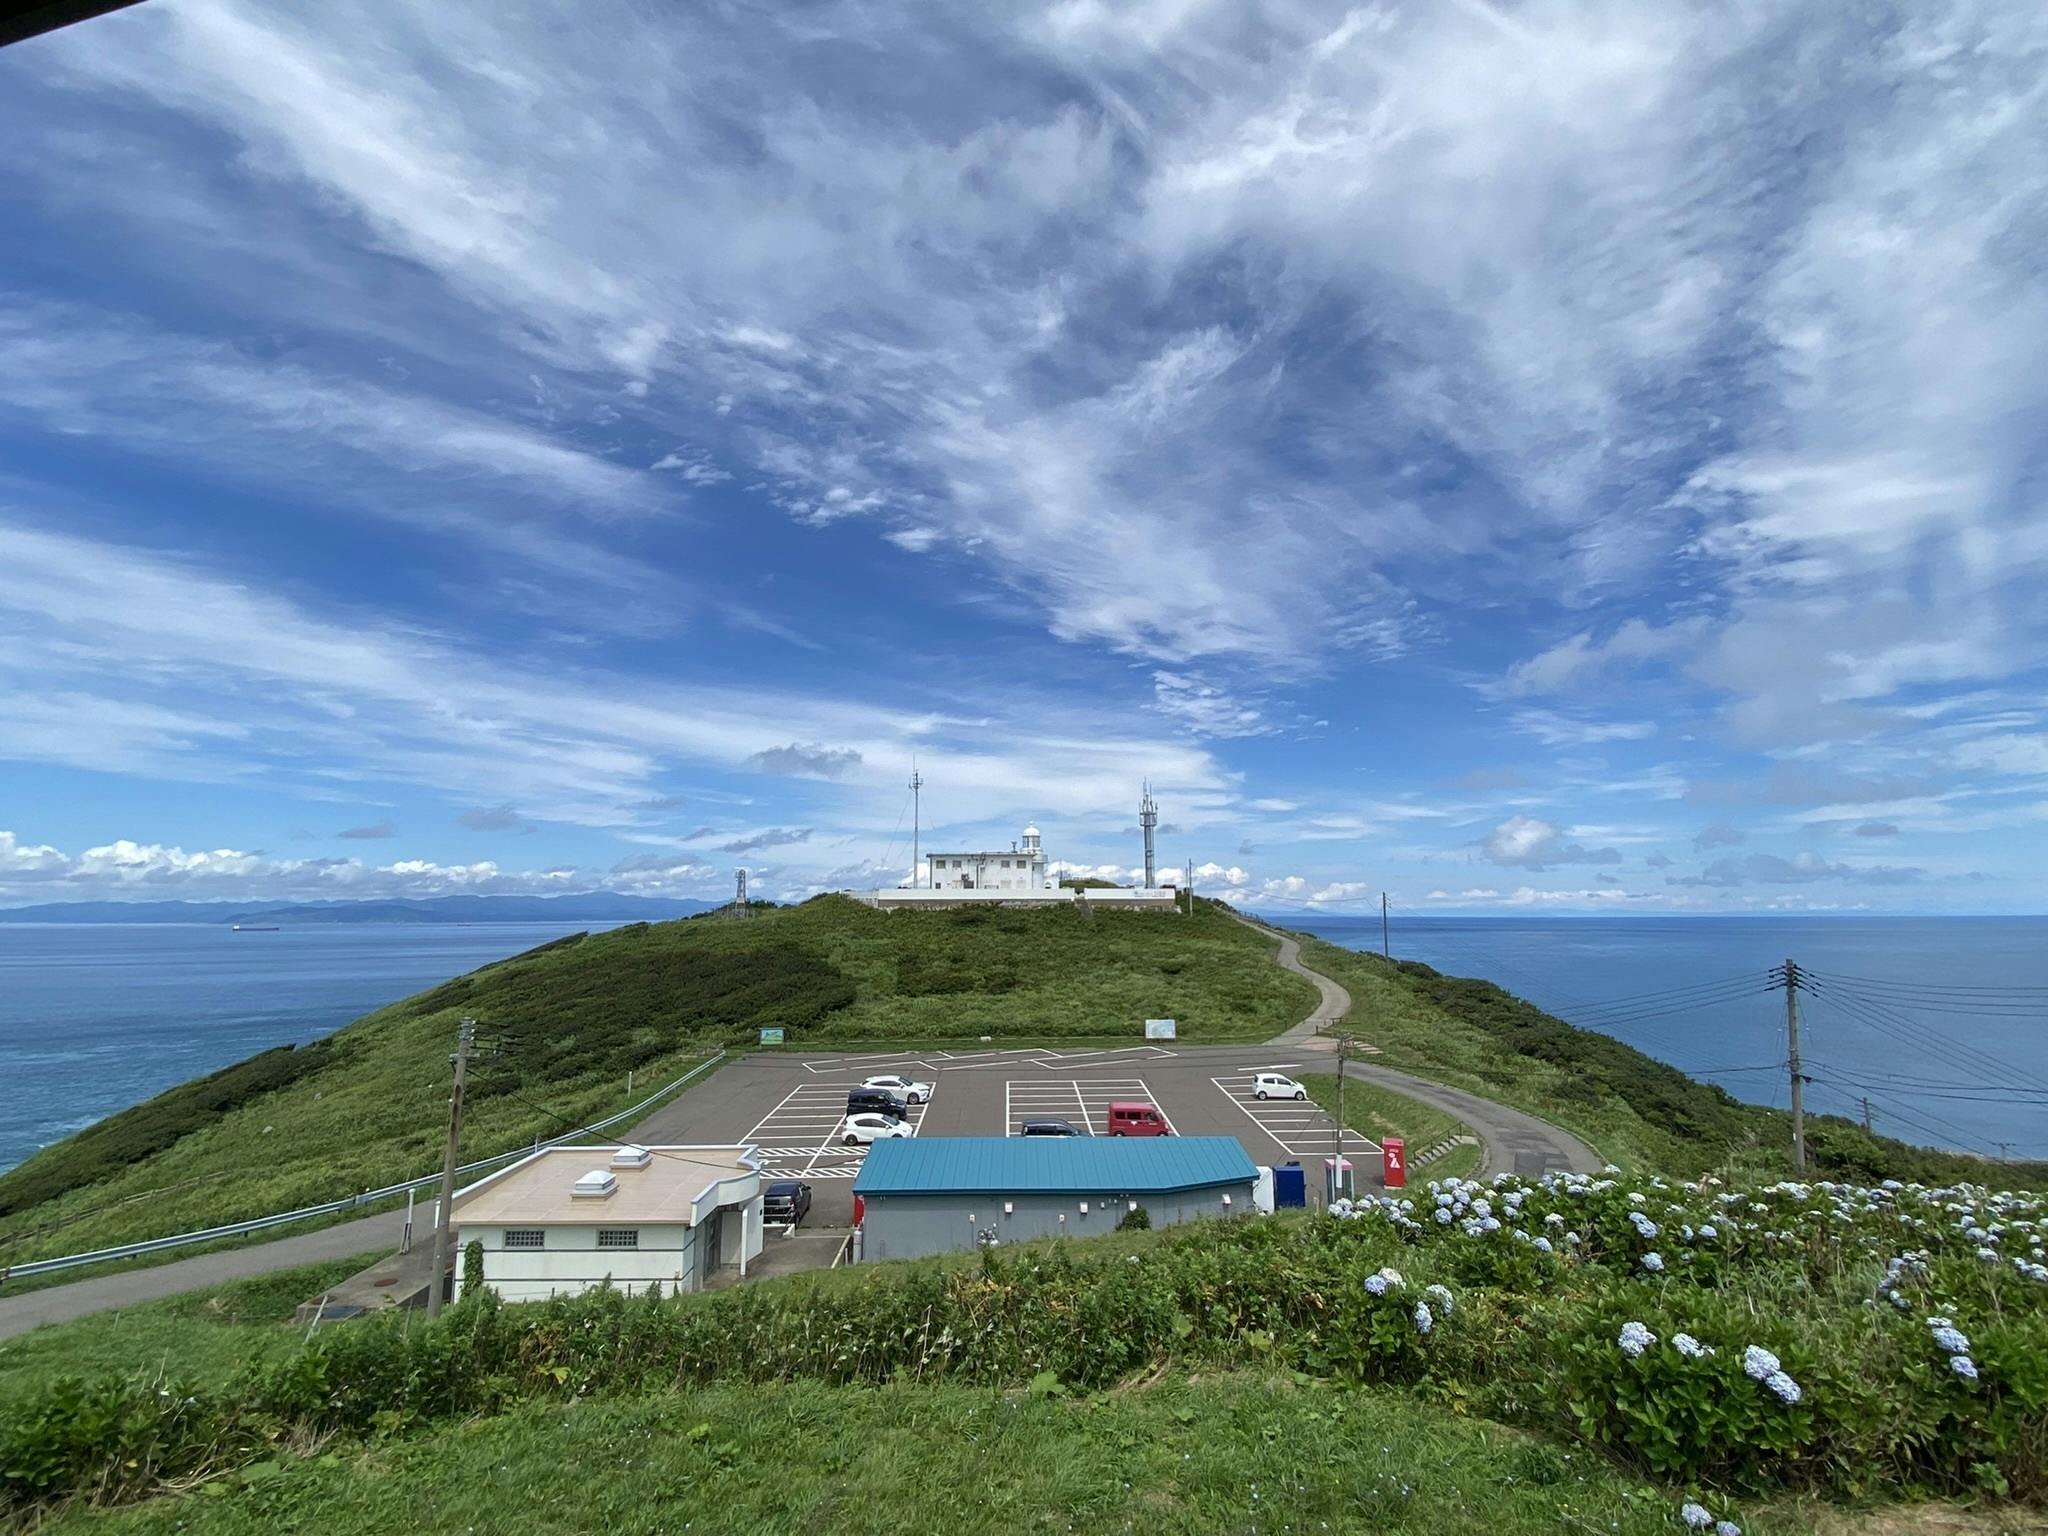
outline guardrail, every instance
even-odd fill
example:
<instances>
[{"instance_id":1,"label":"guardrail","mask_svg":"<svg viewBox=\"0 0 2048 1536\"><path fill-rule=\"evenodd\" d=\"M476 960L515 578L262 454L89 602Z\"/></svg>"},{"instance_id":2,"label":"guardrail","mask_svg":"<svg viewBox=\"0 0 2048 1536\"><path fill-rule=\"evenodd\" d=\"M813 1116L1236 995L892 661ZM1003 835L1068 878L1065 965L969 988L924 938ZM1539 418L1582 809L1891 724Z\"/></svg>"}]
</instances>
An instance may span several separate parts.
<instances>
[{"instance_id":1,"label":"guardrail","mask_svg":"<svg viewBox=\"0 0 2048 1536\"><path fill-rule=\"evenodd\" d=\"M7 1280L87 1266L260 1231L272 1227L357 1208L438 1182L442 1174L438 1170L428 1175L335 1201L197 1231L72 1255L0 1267L0 1285ZM460 1177L528 1156L541 1148L563 1145L592 1131L603 1131L631 1119L726 1059L724 1050L620 1113L555 1137L538 1140L534 1144L460 1166L456 1173Z\"/></svg>"}]
</instances>

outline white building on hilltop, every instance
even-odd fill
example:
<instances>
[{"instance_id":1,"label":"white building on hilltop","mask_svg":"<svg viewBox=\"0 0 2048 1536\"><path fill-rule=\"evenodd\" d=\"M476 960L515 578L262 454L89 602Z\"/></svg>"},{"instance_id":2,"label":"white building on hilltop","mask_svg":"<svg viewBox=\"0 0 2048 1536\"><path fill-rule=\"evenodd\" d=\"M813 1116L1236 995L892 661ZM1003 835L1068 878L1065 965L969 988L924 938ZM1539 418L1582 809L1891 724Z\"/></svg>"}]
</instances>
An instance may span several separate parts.
<instances>
[{"instance_id":1,"label":"white building on hilltop","mask_svg":"<svg viewBox=\"0 0 2048 1536\"><path fill-rule=\"evenodd\" d=\"M929 856L930 879L928 889L950 891L1008 891L1043 892L1047 887L1047 865L1038 828L1034 825L1025 827L1020 846L1015 842L1007 852L938 852Z\"/></svg>"},{"instance_id":2,"label":"white building on hilltop","mask_svg":"<svg viewBox=\"0 0 2048 1536\"><path fill-rule=\"evenodd\" d=\"M934 852L926 861L929 878L920 884L848 894L881 909L944 908L969 906L1054 907L1134 907L1171 912L1176 909L1176 892L1171 889L1093 888L1075 891L1052 880L1038 827L1026 826L1020 840L1007 850L975 852Z\"/></svg>"}]
</instances>

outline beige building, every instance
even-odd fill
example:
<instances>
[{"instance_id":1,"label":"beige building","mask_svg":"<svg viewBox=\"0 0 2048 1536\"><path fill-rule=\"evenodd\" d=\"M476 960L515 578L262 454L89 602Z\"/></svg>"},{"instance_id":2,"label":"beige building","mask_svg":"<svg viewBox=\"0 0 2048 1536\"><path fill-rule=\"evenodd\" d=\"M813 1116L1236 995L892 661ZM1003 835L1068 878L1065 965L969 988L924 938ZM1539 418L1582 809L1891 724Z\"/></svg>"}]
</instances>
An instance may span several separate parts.
<instances>
[{"instance_id":1,"label":"beige building","mask_svg":"<svg viewBox=\"0 0 2048 1536\"><path fill-rule=\"evenodd\" d=\"M622 1289L641 1290L658 1281L664 1293L699 1290L721 1267L743 1273L763 1248L762 1181L754 1148L741 1146L548 1147L457 1191L451 1206L459 1278L470 1241L483 1244L484 1283L509 1302L580 1293L608 1279Z\"/></svg>"}]
</instances>

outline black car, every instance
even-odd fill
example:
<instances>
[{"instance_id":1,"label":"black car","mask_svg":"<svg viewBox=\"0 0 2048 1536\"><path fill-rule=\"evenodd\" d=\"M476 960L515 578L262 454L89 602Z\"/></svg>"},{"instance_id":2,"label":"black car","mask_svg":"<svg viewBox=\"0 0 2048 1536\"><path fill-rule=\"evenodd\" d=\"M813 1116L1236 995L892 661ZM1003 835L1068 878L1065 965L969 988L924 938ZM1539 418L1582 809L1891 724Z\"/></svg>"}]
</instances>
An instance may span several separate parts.
<instances>
[{"instance_id":1,"label":"black car","mask_svg":"<svg viewBox=\"0 0 2048 1536\"><path fill-rule=\"evenodd\" d=\"M849 1115L860 1113L878 1113L902 1120L908 1117L909 1107L903 1099L887 1091L874 1089L855 1089L848 1094L847 1111Z\"/></svg>"},{"instance_id":2,"label":"black car","mask_svg":"<svg viewBox=\"0 0 2048 1536\"><path fill-rule=\"evenodd\" d=\"M1036 1119L1023 1122L1019 1133L1024 1136L1074 1137L1089 1134L1060 1119Z\"/></svg>"},{"instance_id":3,"label":"black car","mask_svg":"<svg viewBox=\"0 0 2048 1536\"><path fill-rule=\"evenodd\" d=\"M784 1181L768 1185L764 1192L763 1219L767 1224L797 1226L810 1209L812 1198L811 1186L795 1181Z\"/></svg>"}]
</instances>

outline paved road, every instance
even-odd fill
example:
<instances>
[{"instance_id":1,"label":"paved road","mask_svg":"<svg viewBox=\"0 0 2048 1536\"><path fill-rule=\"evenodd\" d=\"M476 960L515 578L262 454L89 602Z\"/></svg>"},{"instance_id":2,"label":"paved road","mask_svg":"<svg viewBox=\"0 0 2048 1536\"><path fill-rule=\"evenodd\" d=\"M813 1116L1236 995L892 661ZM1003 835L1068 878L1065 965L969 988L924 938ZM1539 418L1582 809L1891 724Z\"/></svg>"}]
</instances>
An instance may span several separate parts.
<instances>
[{"instance_id":1,"label":"paved road","mask_svg":"<svg viewBox=\"0 0 2048 1536\"><path fill-rule=\"evenodd\" d=\"M1345 1068L1347 1077L1376 1084L1455 1114L1480 1140L1483 1157L1478 1177L1486 1178L1502 1171L1532 1176L1554 1169L1593 1174L1604 1165L1592 1149L1572 1135L1536 1117L1470 1093L1387 1067L1349 1061Z\"/></svg>"},{"instance_id":2,"label":"paved road","mask_svg":"<svg viewBox=\"0 0 2048 1536\"><path fill-rule=\"evenodd\" d=\"M0 1294L0 1338L16 1335L47 1323L55 1323L273 1271L396 1248L402 1236L403 1211L396 1211L239 1249L212 1252L158 1266L113 1273L17 1295Z\"/></svg>"},{"instance_id":3,"label":"paved road","mask_svg":"<svg viewBox=\"0 0 2048 1536\"><path fill-rule=\"evenodd\" d=\"M1603 1161L1581 1140L1534 1116L1471 1093L1387 1067L1347 1061L1346 1076L1377 1084L1447 1111L1463 1121L1480 1140L1482 1148L1481 1178L1504 1172L1532 1175L1555 1169L1586 1173L1599 1172ZM1239 915L1239 921L1278 941L1277 964L1316 983L1322 998L1312 1015L1273 1040L1272 1045L1310 1046L1321 1031L1345 1019L1353 1004L1347 989L1301 962L1298 943L1292 938Z\"/></svg>"},{"instance_id":4,"label":"paved road","mask_svg":"<svg viewBox=\"0 0 2048 1536\"><path fill-rule=\"evenodd\" d=\"M1347 990L1335 980L1309 968L1301 961L1299 944L1295 939L1234 912L1237 921L1278 943L1276 962L1282 968L1308 979L1319 991L1319 1002L1308 1017L1279 1036L1272 1043L1277 1045L1292 1044L1313 1039L1324 1029L1342 1020L1350 1012L1352 1000Z\"/></svg>"}]
</instances>

